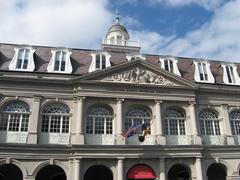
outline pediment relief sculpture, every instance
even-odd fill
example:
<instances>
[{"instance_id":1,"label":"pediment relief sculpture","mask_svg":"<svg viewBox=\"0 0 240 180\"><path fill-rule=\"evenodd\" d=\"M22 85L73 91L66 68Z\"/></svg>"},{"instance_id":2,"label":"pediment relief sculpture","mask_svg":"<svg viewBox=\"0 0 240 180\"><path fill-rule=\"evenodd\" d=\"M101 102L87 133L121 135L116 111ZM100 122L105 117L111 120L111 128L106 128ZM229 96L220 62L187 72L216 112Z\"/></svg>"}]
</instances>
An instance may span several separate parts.
<instances>
[{"instance_id":1,"label":"pediment relief sculpture","mask_svg":"<svg viewBox=\"0 0 240 180\"><path fill-rule=\"evenodd\" d=\"M164 85L169 86L177 86L177 84L170 81L162 76L158 75L154 73L139 67L136 67L136 68L119 73L114 74L103 78L103 79L100 80L106 82L117 82L126 83L145 84Z\"/></svg>"}]
</instances>

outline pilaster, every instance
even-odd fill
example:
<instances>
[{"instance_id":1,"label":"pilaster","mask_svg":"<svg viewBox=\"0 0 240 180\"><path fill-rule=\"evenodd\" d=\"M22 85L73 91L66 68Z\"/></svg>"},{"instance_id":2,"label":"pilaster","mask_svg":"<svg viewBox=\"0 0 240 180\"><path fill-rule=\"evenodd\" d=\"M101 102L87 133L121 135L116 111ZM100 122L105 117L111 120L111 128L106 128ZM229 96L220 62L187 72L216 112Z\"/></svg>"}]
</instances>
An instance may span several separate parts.
<instances>
[{"instance_id":1,"label":"pilaster","mask_svg":"<svg viewBox=\"0 0 240 180\"><path fill-rule=\"evenodd\" d=\"M162 180L166 180L166 173L165 170L166 172L165 168L166 170L165 165L165 159L164 158L160 158L160 170L159 179Z\"/></svg>"},{"instance_id":2,"label":"pilaster","mask_svg":"<svg viewBox=\"0 0 240 180\"><path fill-rule=\"evenodd\" d=\"M123 162L124 158L118 158L117 168L118 174L117 172L118 175L117 180L124 180L124 175L123 168L124 170L123 166Z\"/></svg>"},{"instance_id":3,"label":"pilaster","mask_svg":"<svg viewBox=\"0 0 240 180\"><path fill-rule=\"evenodd\" d=\"M71 136L71 143L74 144L84 144L84 135L83 128L84 124L83 115L83 109L85 97L77 97L74 103L75 109L74 113L75 115L72 122L72 129L74 130Z\"/></svg>"},{"instance_id":4,"label":"pilaster","mask_svg":"<svg viewBox=\"0 0 240 180\"><path fill-rule=\"evenodd\" d=\"M189 108L190 118L191 130L192 128L193 142L195 144L202 144L202 142L201 138L198 133L198 125L196 115L195 108L196 102L192 101L194 102L190 101L192 102L189 102Z\"/></svg>"},{"instance_id":5,"label":"pilaster","mask_svg":"<svg viewBox=\"0 0 240 180\"><path fill-rule=\"evenodd\" d=\"M121 144L125 144L125 139L122 134L123 134L123 112L122 108L123 110L123 105L124 99L117 99L117 109L116 122L115 124L117 125L116 130L116 144L123 145Z\"/></svg>"},{"instance_id":6,"label":"pilaster","mask_svg":"<svg viewBox=\"0 0 240 180\"><path fill-rule=\"evenodd\" d=\"M227 144L229 145L233 145L235 144L233 135L232 134L230 122L228 109L228 105L224 104L221 105L222 114L223 122L221 127L223 127L222 130L223 130L223 134L226 135Z\"/></svg>"},{"instance_id":7,"label":"pilaster","mask_svg":"<svg viewBox=\"0 0 240 180\"><path fill-rule=\"evenodd\" d=\"M196 160L195 164L196 174L196 180L204 180L203 177L202 165L201 158L197 157Z\"/></svg>"},{"instance_id":8,"label":"pilaster","mask_svg":"<svg viewBox=\"0 0 240 180\"><path fill-rule=\"evenodd\" d=\"M28 144L37 144L38 132L38 126L40 117L39 116L41 100L41 97L39 96L34 96L33 99L32 113L30 118L29 119L29 125L28 129L29 133L27 141Z\"/></svg>"},{"instance_id":9,"label":"pilaster","mask_svg":"<svg viewBox=\"0 0 240 180\"><path fill-rule=\"evenodd\" d=\"M155 103L155 111L156 113L155 118L156 116L155 120L156 124L154 125L156 125L155 130L155 132L156 133L152 134L156 136L157 144L165 145L166 144L166 140L163 134L163 128L162 124L163 124L161 116L161 105L163 101L161 100L156 100Z\"/></svg>"},{"instance_id":10,"label":"pilaster","mask_svg":"<svg viewBox=\"0 0 240 180\"><path fill-rule=\"evenodd\" d=\"M70 180L81 180L81 159L77 158L79 159L70 159L69 162L69 170L67 179Z\"/></svg>"}]
</instances>

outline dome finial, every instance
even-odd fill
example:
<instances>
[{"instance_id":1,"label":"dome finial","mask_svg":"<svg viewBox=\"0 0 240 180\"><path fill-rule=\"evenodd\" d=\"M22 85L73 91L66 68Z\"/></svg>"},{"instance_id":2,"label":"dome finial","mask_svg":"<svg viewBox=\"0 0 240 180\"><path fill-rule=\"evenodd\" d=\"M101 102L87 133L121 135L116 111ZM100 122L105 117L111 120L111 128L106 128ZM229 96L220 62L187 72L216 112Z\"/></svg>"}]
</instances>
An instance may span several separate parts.
<instances>
[{"instance_id":1,"label":"dome finial","mask_svg":"<svg viewBox=\"0 0 240 180\"><path fill-rule=\"evenodd\" d=\"M119 24L120 19L119 14L117 9L116 8L115 17L115 23L118 24Z\"/></svg>"}]
</instances>

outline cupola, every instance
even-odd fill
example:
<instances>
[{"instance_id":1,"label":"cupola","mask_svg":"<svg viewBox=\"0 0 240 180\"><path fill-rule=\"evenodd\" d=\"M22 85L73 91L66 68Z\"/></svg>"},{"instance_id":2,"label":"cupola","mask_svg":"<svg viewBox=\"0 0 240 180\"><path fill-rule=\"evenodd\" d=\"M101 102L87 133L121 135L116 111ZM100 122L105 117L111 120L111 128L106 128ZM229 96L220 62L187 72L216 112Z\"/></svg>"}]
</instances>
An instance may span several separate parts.
<instances>
[{"instance_id":1,"label":"cupola","mask_svg":"<svg viewBox=\"0 0 240 180\"><path fill-rule=\"evenodd\" d=\"M119 13L116 11L114 24L109 28L107 33L103 41L102 45L102 49L105 50L111 50L123 52L139 52L140 50L139 42L129 41L130 37L127 30L124 26L120 24L120 20Z\"/></svg>"}]
</instances>

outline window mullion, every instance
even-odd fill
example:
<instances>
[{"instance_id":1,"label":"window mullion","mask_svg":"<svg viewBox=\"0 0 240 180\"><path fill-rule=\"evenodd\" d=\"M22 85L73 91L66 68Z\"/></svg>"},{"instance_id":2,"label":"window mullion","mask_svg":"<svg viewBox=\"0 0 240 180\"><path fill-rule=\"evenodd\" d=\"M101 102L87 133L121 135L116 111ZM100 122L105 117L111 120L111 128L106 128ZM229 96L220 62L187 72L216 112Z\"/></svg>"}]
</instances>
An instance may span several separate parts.
<instances>
[{"instance_id":1,"label":"window mullion","mask_svg":"<svg viewBox=\"0 0 240 180\"><path fill-rule=\"evenodd\" d=\"M63 116L60 116L60 133L62 133L63 120Z\"/></svg>"},{"instance_id":2,"label":"window mullion","mask_svg":"<svg viewBox=\"0 0 240 180\"><path fill-rule=\"evenodd\" d=\"M212 121L213 130L213 134L216 135L216 132L215 121Z\"/></svg>"},{"instance_id":3,"label":"window mullion","mask_svg":"<svg viewBox=\"0 0 240 180\"><path fill-rule=\"evenodd\" d=\"M18 131L20 132L21 131L22 121L22 115L23 117L22 113L20 116L19 123Z\"/></svg>"},{"instance_id":4,"label":"window mullion","mask_svg":"<svg viewBox=\"0 0 240 180\"><path fill-rule=\"evenodd\" d=\"M11 119L11 114L9 114L8 117L7 127L7 131L9 131L9 126Z\"/></svg>"},{"instance_id":5,"label":"window mullion","mask_svg":"<svg viewBox=\"0 0 240 180\"><path fill-rule=\"evenodd\" d=\"M51 126L52 116L49 116L48 127L48 131L50 134L51 130Z\"/></svg>"}]
</instances>

